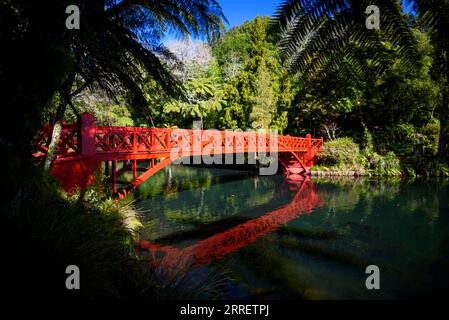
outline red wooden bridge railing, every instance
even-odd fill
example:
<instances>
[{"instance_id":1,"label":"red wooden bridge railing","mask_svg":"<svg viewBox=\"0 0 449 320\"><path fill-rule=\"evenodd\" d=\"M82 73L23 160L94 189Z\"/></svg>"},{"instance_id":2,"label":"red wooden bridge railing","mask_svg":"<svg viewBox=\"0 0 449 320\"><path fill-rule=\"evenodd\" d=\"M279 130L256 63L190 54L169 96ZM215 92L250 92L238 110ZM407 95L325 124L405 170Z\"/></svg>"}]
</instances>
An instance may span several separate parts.
<instances>
[{"instance_id":1,"label":"red wooden bridge railing","mask_svg":"<svg viewBox=\"0 0 449 320\"><path fill-rule=\"evenodd\" d=\"M78 187L84 188L93 182L95 173L100 171L103 162L107 180L112 183L113 191L117 191L118 184L125 185L125 190L133 189L164 167L176 160L187 157L208 155L213 156L224 155L262 153L276 158L283 167L286 174L308 174L311 167L315 164L317 152L321 151L323 146L323 138L314 139L308 134L305 138L255 132L245 132L206 130L186 130L182 129L97 126L93 115L86 113L81 116L80 124L63 124L59 140L55 152L51 167L51 172L62 184L65 190L70 191ZM43 159L47 154L53 130L52 125L45 125L38 131L34 142L35 152L33 156L37 159ZM132 174L132 179L128 181L118 180L129 170Z\"/></svg>"}]
</instances>

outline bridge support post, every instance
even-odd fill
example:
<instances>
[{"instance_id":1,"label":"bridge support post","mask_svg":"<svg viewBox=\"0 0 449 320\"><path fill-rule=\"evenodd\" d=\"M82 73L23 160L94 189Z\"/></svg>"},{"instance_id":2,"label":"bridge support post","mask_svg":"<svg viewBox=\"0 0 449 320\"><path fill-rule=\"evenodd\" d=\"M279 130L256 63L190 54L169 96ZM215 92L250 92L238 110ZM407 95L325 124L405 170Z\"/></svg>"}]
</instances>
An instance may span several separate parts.
<instances>
[{"instance_id":1,"label":"bridge support post","mask_svg":"<svg viewBox=\"0 0 449 320\"><path fill-rule=\"evenodd\" d=\"M111 177L112 183L112 190L115 194L117 191L117 184L116 180L117 176L116 165L117 162L114 160L110 162L112 162L112 173Z\"/></svg>"},{"instance_id":2,"label":"bridge support post","mask_svg":"<svg viewBox=\"0 0 449 320\"><path fill-rule=\"evenodd\" d=\"M95 119L93 115L88 113L83 113L81 116L81 129L80 127L81 135L81 154L83 155L94 156L96 152L95 143Z\"/></svg>"},{"instance_id":3,"label":"bridge support post","mask_svg":"<svg viewBox=\"0 0 449 320\"><path fill-rule=\"evenodd\" d=\"M305 164L308 168L310 165L310 160L312 156L311 143L311 136L310 134L306 134L307 148L307 154Z\"/></svg>"},{"instance_id":4,"label":"bridge support post","mask_svg":"<svg viewBox=\"0 0 449 320\"><path fill-rule=\"evenodd\" d=\"M105 167L105 171L104 173L105 177L110 177L110 170L109 161L105 161L104 163Z\"/></svg>"},{"instance_id":5,"label":"bridge support post","mask_svg":"<svg viewBox=\"0 0 449 320\"><path fill-rule=\"evenodd\" d=\"M132 165L132 170L133 180L136 180L137 176L137 160L133 160Z\"/></svg>"}]
</instances>

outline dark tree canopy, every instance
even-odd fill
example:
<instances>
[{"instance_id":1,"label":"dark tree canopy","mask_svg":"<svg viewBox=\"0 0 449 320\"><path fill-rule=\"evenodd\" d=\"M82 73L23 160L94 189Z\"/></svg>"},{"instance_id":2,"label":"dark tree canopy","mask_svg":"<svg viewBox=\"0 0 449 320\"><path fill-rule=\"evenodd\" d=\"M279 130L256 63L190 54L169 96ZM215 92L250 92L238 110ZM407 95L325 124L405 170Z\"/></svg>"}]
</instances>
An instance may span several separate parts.
<instances>
[{"instance_id":1,"label":"dark tree canopy","mask_svg":"<svg viewBox=\"0 0 449 320\"><path fill-rule=\"evenodd\" d=\"M172 76L165 62L175 60L169 51L163 46L162 41L168 32L175 32L180 36L195 36L212 37L220 28L223 17L220 6L215 0L162 0L158 1L132 0L94 0L48 0L38 1L18 0L14 1L0 0L0 23L1 29L0 40L2 51L0 70L0 84L7 94L2 103L13 126L21 123L30 127L24 138L29 141L30 135L39 123L38 119L39 111L55 92L72 83L75 74L88 84L95 83L111 93L126 93L136 106L145 104L143 86L150 79L155 80L167 95L178 95L182 93L182 89L176 78ZM80 30L68 30L65 25L67 15L66 8L70 5L77 5L80 10ZM11 128L2 128L2 139L15 140L11 133Z\"/></svg>"}]
</instances>

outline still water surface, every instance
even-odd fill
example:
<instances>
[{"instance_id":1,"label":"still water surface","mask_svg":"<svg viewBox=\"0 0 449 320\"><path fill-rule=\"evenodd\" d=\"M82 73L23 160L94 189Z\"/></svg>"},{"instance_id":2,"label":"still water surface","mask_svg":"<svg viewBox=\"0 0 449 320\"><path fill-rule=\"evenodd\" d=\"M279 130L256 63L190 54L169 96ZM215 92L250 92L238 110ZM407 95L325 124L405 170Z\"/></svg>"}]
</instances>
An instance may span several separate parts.
<instances>
[{"instance_id":1,"label":"still water surface","mask_svg":"<svg viewBox=\"0 0 449 320\"><path fill-rule=\"evenodd\" d=\"M142 237L150 243L152 252L163 258L167 269L193 267L198 275L215 273L226 285L220 293L220 298L243 299L251 298L274 299L387 299L440 296L449 290L449 182L442 180L416 180L412 181L369 179L314 179L302 181L286 181L283 176L259 176L255 173L234 170L172 166L158 173L136 191L137 205L143 214ZM380 290L367 290L365 268L369 265L377 265L380 269Z\"/></svg>"}]
</instances>

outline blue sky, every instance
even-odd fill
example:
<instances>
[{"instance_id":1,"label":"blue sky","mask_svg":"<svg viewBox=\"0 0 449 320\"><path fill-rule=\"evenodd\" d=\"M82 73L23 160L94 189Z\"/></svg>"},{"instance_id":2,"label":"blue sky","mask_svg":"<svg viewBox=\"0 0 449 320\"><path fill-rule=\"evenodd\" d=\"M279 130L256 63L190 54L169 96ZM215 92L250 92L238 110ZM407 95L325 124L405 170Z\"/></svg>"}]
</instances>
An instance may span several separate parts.
<instances>
[{"instance_id":1,"label":"blue sky","mask_svg":"<svg viewBox=\"0 0 449 320\"><path fill-rule=\"evenodd\" d=\"M270 16L274 14L276 9L281 2L281 0L218 0L218 1L222 8L224 14L228 21L228 24L224 24L227 29L240 25L247 20L251 20L258 15L263 15ZM163 42L166 44L179 40L176 36L172 34L168 34Z\"/></svg>"},{"instance_id":2,"label":"blue sky","mask_svg":"<svg viewBox=\"0 0 449 320\"><path fill-rule=\"evenodd\" d=\"M217 0L222 7L224 14L230 23L225 27L229 28L238 25L240 25L247 20L251 20L258 15L266 15L270 16L273 15L277 7L281 2L280 0Z\"/></svg>"}]
</instances>

